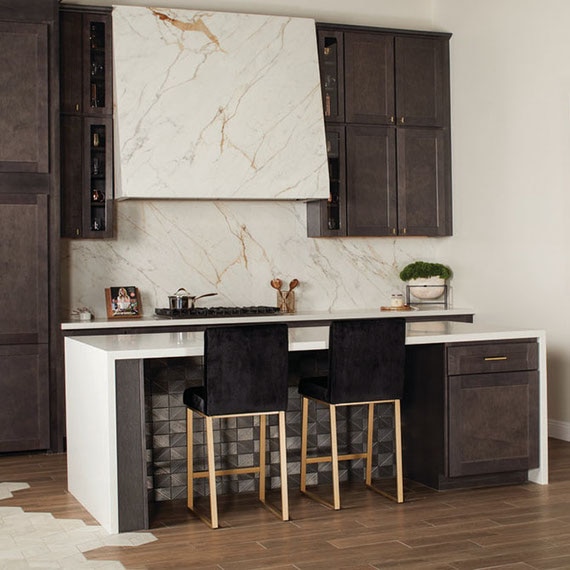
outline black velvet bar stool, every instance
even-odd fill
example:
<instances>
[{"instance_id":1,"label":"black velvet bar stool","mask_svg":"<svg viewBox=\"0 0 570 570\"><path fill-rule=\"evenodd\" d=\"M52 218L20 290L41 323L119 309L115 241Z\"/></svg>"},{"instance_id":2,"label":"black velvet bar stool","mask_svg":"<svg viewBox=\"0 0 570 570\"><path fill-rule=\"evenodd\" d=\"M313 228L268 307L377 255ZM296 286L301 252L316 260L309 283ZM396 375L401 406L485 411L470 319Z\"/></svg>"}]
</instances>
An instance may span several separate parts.
<instances>
[{"instance_id":1,"label":"black velvet bar stool","mask_svg":"<svg viewBox=\"0 0 570 570\"><path fill-rule=\"evenodd\" d=\"M187 411L188 508L213 528L218 528L216 475L255 473L259 474L259 498L265 506L284 521L289 520L285 420L288 396L288 330L285 324L227 326L206 329L204 335L204 381L202 386L185 389L183 398ZM259 416L259 464L249 467L215 470L213 419L243 417L246 416ZM281 487L281 512L266 502L266 417L272 414L278 414ZM208 471L195 472L193 464L193 411L205 419ZM208 477L210 501L210 518L196 510L194 504L194 479Z\"/></svg>"},{"instance_id":2,"label":"black velvet bar stool","mask_svg":"<svg viewBox=\"0 0 570 570\"><path fill-rule=\"evenodd\" d=\"M342 320L332 322L329 334L329 368L327 377L303 378L299 384L299 392L302 397L301 476L301 492L336 510L340 509L339 461L366 458L366 486L400 503L404 501L403 488L400 408L400 401L403 395L405 368L405 321L400 318L384 318L382 319ZM372 484L372 457L374 406L380 403L394 403L395 456L396 468L396 495L392 496ZM336 408L340 406L364 405L368 405L367 444L366 452L362 453L339 455L337 441ZM331 437L331 455L307 458L308 409L309 400L329 406ZM306 489L306 477L307 463L332 462L333 502L329 502Z\"/></svg>"}]
</instances>

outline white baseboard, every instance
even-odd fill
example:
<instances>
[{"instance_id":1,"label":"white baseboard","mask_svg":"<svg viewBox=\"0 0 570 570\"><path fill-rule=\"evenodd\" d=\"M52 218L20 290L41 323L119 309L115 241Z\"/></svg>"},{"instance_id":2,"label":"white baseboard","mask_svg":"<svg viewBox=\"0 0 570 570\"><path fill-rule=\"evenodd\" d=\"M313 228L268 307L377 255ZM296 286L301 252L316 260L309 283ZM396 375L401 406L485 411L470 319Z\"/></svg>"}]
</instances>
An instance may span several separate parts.
<instances>
[{"instance_id":1,"label":"white baseboard","mask_svg":"<svg viewBox=\"0 0 570 570\"><path fill-rule=\"evenodd\" d=\"M558 439L565 441L570 441L570 422L561 421L549 419L548 422L548 435L553 438Z\"/></svg>"}]
</instances>

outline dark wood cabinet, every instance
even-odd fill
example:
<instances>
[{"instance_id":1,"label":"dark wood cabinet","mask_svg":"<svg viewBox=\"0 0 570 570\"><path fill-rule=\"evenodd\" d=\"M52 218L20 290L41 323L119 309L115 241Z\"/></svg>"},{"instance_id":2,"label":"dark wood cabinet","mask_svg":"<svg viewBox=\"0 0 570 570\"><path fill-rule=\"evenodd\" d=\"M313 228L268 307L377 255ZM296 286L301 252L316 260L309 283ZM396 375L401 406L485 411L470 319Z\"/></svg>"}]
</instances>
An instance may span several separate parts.
<instances>
[{"instance_id":1,"label":"dark wood cabinet","mask_svg":"<svg viewBox=\"0 0 570 570\"><path fill-rule=\"evenodd\" d=\"M0 388L2 395L0 402L0 452L10 452L45 449L50 448L50 409L48 344L40 344L0 345L0 364L2 371L0 378Z\"/></svg>"},{"instance_id":2,"label":"dark wood cabinet","mask_svg":"<svg viewBox=\"0 0 570 570\"><path fill-rule=\"evenodd\" d=\"M395 123L394 35L388 34L349 32L344 32L345 56L346 121L350 123L377 124L386 125Z\"/></svg>"},{"instance_id":3,"label":"dark wood cabinet","mask_svg":"<svg viewBox=\"0 0 570 570\"><path fill-rule=\"evenodd\" d=\"M341 125L329 125L326 130L326 138L330 186L330 195L328 200L308 202L308 235L315 236L325 234L340 237L346 235L346 169L345 146L345 127Z\"/></svg>"},{"instance_id":4,"label":"dark wood cabinet","mask_svg":"<svg viewBox=\"0 0 570 570\"><path fill-rule=\"evenodd\" d=\"M51 449L62 450L63 391L58 372L60 354L59 307L59 180L58 75L57 0L22 0L0 3L0 121L4 131L0 143L0 263L2 279L0 283L0 388L2 395L0 403L0 453Z\"/></svg>"},{"instance_id":5,"label":"dark wood cabinet","mask_svg":"<svg viewBox=\"0 0 570 570\"><path fill-rule=\"evenodd\" d=\"M325 119L331 123L344 121L344 74L343 37L342 32L330 32L318 31L317 36L323 105Z\"/></svg>"},{"instance_id":6,"label":"dark wood cabinet","mask_svg":"<svg viewBox=\"0 0 570 570\"><path fill-rule=\"evenodd\" d=\"M356 126L350 125L346 127L347 133L347 199L346 203L349 235L370 236L383 236L397 234L397 190L395 152L395 143L396 133L394 129L381 126Z\"/></svg>"},{"instance_id":7,"label":"dark wood cabinet","mask_svg":"<svg viewBox=\"0 0 570 570\"><path fill-rule=\"evenodd\" d=\"M10 194L0 193L0 267L5 268L2 272L2 285L0 289L0 345L12 345L18 343L32 344L47 343L49 334L48 325L49 306L48 299L48 196L44 194L27 193L21 194Z\"/></svg>"},{"instance_id":8,"label":"dark wood cabinet","mask_svg":"<svg viewBox=\"0 0 570 570\"><path fill-rule=\"evenodd\" d=\"M449 140L444 130L429 128L400 128L396 130L397 146L397 188L398 204L397 231L392 233L407 236L445 236L451 234L451 196L449 190L451 183L451 174L446 165L449 163Z\"/></svg>"},{"instance_id":9,"label":"dark wood cabinet","mask_svg":"<svg viewBox=\"0 0 570 570\"><path fill-rule=\"evenodd\" d=\"M17 23L0 21L0 67L2 75L0 90L2 136L0 140L0 172L24 172L47 173L49 169L49 156L48 65L46 55L48 51L48 25L44 23Z\"/></svg>"},{"instance_id":10,"label":"dark wood cabinet","mask_svg":"<svg viewBox=\"0 0 570 570\"><path fill-rule=\"evenodd\" d=\"M406 477L439 489L511 483L527 480L527 470L538 466L538 451L539 401L538 346L534 340L523 340L442 345L411 346L407 348L407 364L406 389L403 401L404 435L404 457Z\"/></svg>"},{"instance_id":11,"label":"dark wood cabinet","mask_svg":"<svg viewBox=\"0 0 570 570\"><path fill-rule=\"evenodd\" d=\"M113 123L111 14L108 9L88 9L72 6L67 6L60 11L61 64L61 164L62 180L61 237L82 238L105 238L113 236Z\"/></svg>"},{"instance_id":12,"label":"dark wood cabinet","mask_svg":"<svg viewBox=\"0 0 570 570\"><path fill-rule=\"evenodd\" d=\"M318 31L321 78L326 125L341 124L346 127L346 200L339 204L339 210L346 213L346 226L340 235L355 236L444 236L452 234L451 211L451 190L449 96L449 34L410 32L318 24ZM325 227L317 233L316 206L308 204L308 236L339 236ZM331 70L338 74L331 83ZM344 102L344 110L336 108ZM328 60L336 57L338 61L334 63Z\"/></svg>"},{"instance_id":13,"label":"dark wood cabinet","mask_svg":"<svg viewBox=\"0 0 570 570\"><path fill-rule=\"evenodd\" d=\"M60 108L62 113L78 113L90 115L112 115L112 42L111 15L107 11L95 12L90 7L88 12L75 6L64 6L60 12L60 38L61 52L60 59L61 69Z\"/></svg>"}]
</instances>

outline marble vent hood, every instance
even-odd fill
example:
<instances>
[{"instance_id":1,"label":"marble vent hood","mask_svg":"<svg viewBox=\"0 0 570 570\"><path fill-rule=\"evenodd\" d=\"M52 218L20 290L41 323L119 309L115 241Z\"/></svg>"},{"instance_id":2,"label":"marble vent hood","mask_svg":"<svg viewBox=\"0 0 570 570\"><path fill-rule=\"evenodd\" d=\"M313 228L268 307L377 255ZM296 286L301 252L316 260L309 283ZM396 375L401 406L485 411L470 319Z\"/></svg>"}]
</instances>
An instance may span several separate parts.
<instances>
[{"instance_id":1,"label":"marble vent hood","mask_svg":"<svg viewBox=\"0 0 570 570\"><path fill-rule=\"evenodd\" d=\"M314 20L309 19L141 7L115 6L113 14L113 36L115 99L115 162L116 198L163 199L305 200L328 198L329 183Z\"/></svg>"}]
</instances>

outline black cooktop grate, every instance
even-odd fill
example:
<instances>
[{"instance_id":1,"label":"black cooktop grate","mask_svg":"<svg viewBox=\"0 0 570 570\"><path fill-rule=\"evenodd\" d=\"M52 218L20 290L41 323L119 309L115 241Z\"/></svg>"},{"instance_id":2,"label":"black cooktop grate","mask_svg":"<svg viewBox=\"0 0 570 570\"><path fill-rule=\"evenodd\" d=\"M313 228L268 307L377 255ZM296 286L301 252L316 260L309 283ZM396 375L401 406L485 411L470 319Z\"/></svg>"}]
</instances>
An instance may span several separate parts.
<instances>
[{"instance_id":1,"label":"black cooktop grate","mask_svg":"<svg viewBox=\"0 0 570 570\"><path fill-rule=\"evenodd\" d=\"M155 308L155 314L162 317L171 318L197 318L220 317L255 316L273 315L279 313L278 307L264 306L251 306L249 307L198 307L190 309L181 309L159 308Z\"/></svg>"}]
</instances>

